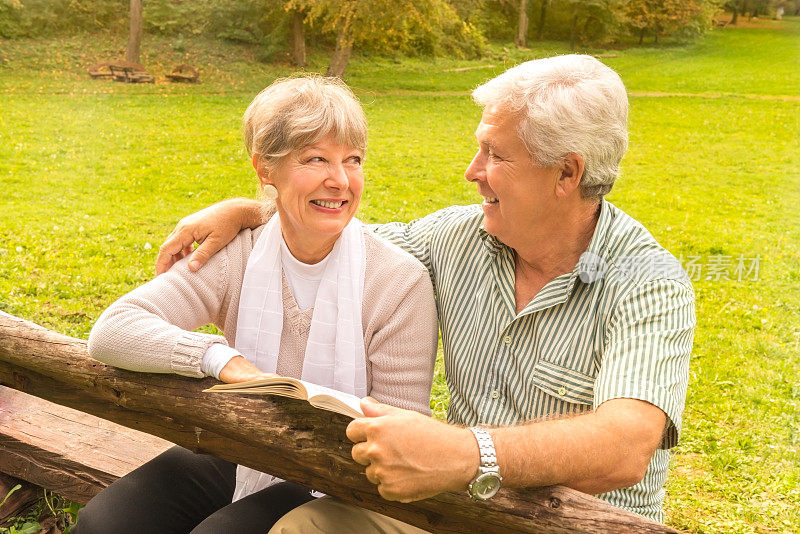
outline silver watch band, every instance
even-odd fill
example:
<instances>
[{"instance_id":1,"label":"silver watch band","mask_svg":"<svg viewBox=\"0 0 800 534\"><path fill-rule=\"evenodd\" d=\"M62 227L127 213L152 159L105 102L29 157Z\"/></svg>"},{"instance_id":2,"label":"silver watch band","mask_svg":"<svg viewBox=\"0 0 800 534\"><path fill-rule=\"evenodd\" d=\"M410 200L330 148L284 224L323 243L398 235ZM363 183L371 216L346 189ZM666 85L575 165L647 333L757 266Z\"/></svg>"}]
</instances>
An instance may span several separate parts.
<instances>
[{"instance_id":1,"label":"silver watch band","mask_svg":"<svg viewBox=\"0 0 800 534\"><path fill-rule=\"evenodd\" d=\"M488 472L499 472L499 468L497 461L496 453L492 438L486 429L478 427L469 427L476 439L479 447L480 461L479 469L481 473Z\"/></svg>"},{"instance_id":2,"label":"silver watch band","mask_svg":"<svg viewBox=\"0 0 800 534\"><path fill-rule=\"evenodd\" d=\"M493 497L499 490L502 482L497 461L496 453L492 438L487 430L479 427L469 427L475 437L479 446L480 462L478 474L470 483L468 487L468 493L473 500L480 501L484 501Z\"/></svg>"}]
</instances>

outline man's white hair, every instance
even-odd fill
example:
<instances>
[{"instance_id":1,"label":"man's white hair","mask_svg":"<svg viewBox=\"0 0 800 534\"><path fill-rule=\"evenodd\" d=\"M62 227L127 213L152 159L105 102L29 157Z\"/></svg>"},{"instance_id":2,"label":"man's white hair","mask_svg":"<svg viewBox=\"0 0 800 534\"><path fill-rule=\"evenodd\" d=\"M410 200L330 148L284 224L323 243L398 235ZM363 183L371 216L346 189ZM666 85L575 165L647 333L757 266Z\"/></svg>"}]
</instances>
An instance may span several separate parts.
<instances>
[{"instance_id":1,"label":"man's white hair","mask_svg":"<svg viewBox=\"0 0 800 534\"><path fill-rule=\"evenodd\" d=\"M628 102L624 84L617 73L593 57L585 55L565 55L530 61L516 66L473 90L473 100L482 107L493 106L520 115L518 134L533 159L542 166L553 166L568 153L577 153L583 157L585 164L581 185L582 197L600 199L610 191L618 174L619 164L627 148L628 142L627 126Z\"/></svg>"}]
</instances>

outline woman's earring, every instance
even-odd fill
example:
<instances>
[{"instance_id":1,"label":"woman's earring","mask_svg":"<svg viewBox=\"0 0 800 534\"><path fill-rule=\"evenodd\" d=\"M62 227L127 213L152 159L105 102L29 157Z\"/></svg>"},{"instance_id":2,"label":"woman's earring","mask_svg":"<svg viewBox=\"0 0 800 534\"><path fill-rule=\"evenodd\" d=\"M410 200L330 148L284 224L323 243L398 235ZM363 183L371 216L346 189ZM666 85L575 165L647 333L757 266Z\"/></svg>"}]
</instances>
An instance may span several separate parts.
<instances>
[{"instance_id":1,"label":"woman's earring","mask_svg":"<svg viewBox=\"0 0 800 534\"><path fill-rule=\"evenodd\" d=\"M270 200L275 200L278 196L278 191L274 185L270 184L265 184L263 187L263 193L265 197Z\"/></svg>"}]
</instances>

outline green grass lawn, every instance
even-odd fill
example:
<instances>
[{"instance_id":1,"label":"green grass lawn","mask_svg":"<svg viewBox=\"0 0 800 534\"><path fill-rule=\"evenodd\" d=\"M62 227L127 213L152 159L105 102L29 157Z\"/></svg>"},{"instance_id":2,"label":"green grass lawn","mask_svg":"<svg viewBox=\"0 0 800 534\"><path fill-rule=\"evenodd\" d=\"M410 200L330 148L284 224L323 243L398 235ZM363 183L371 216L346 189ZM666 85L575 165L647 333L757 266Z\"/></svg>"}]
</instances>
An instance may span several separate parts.
<instances>
[{"instance_id":1,"label":"green grass lawn","mask_svg":"<svg viewBox=\"0 0 800 534\"><path fill-rule=\"evenodd\" d=\"M800 532L800 169L800 19L764 23L760 28L724 28L689 46L606 51L608 63L619 71L631 92L631 142L620 179L609 199L646 225L670 251L704 269L696 281L698 322L682 441L676 449L667 488L667 523L692 532ZM257 63L254 49L205 41L187 41L185 53L165 40L145 39L146 65L161 79L171 65L185 60L201 67L203 84L131 86L87 79L85 66L120 55L125 39L98 36L0 43L5 59L0 75L0 309L83 339L100 312L118 296L150 278L158 245L181 216L226 196L252 196L256 183L240 140L239 118L253 95L278 75L290 73L289 66ZM365 221L408 220L447 205L479 200L462 174L476 147L472 133L480 115L467 93L478 83L520 61L566 51L560 43L545 43L523 51L494 47L483 60L379 59L355 56L346 77L364 102L370 125L366 191L360 215ZM446 390L439 368L433 402L439 415L447 405ZM728 280L711 272L712 263L730 262ZM738 261L760 268L739 280L735 270ZM310 70L324 70L325 56L312 54Z\"/></svg>"}]
</instances>

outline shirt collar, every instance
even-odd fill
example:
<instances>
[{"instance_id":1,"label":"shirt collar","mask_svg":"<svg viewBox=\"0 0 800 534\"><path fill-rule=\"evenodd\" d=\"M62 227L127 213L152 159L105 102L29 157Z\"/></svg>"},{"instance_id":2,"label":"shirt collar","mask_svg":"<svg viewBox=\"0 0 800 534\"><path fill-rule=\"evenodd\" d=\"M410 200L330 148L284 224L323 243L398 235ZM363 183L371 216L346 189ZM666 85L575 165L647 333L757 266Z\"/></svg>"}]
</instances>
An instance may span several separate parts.
<instances>
[{"instance_id":1,"label":"shirt collar","mask_svg":"<svg viewBox=\"0 0 800 534\"><path fill-rule=\"evenodd\" d=\"M601 280L604 276L607 265L605 260L607 243L613 218L611 206L606 200L602 200L599 207L600 213L590 242L586 250L580 257L575 267L571 273L566 273L549 282L536 298L531 301L521 313L525 314L538 309L546 308L564 301L571 295L578 281L588 284ZM481 223L478 229L479 236L491 256L497 257L499 253L508 247L493 235L489 234ZM507 258L512 259L514 254L509 254Z\"/></svg>"},{"instance_id":2,"label":"shirt collar","mask_svg":"<svg viewBox=\"0 0 800 534\"><path fill-rule=\"evenodd\" d=\"M506 247L501 241L494 236L487 232L484 227L482 222L478 229L478 234L481 239L483 244L487 249L491 255L495 255L499 253L502 249Z\"/></svg>"},{"instance_id":3,"label":"shirt collar","mask_svg":"<svg viewBox=\"0 0 800 534\"><path fill-rule=\"evenodd\" d=\"M594 271L602 272L602 269L605 265L604 260L605 250L612 219L610 205L604 198L599 205L600 212L594 232L586 251L581 255L576 266L573 271L573 276L579 276L583 273L582 279ZM483 244L491 254L495 255L507 246L485 230L483 223L477 228L479 236Z\"/></svg>"},{"instance_id":4,"label":"shirt collar","mask_svg":"<svg viewBox=\"0 0 800 534\"><path fill-rule=\"evenodd\" d=\"M611 206L606 200L602 200L599 207L600 212L593 235L587 248L581 256L572 272L571 278L570 291L577 278L586 284L594 282L603 278L607 267L606 259L607 253L607 244L613 217L611 213Z\"/></svg>"}]
</instances>

